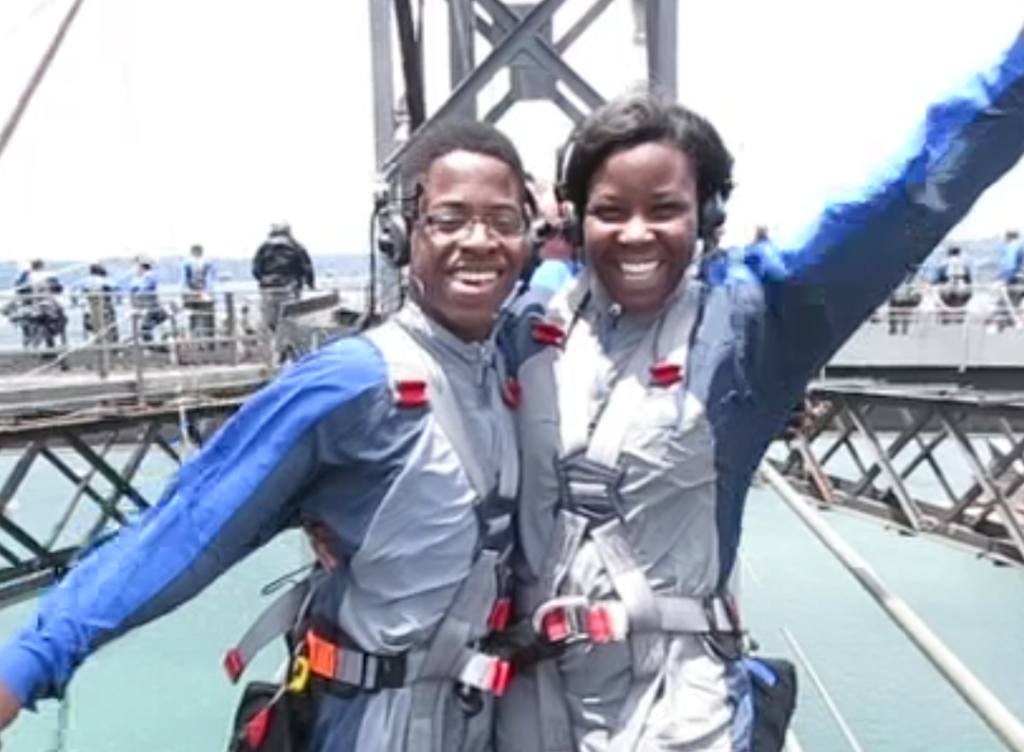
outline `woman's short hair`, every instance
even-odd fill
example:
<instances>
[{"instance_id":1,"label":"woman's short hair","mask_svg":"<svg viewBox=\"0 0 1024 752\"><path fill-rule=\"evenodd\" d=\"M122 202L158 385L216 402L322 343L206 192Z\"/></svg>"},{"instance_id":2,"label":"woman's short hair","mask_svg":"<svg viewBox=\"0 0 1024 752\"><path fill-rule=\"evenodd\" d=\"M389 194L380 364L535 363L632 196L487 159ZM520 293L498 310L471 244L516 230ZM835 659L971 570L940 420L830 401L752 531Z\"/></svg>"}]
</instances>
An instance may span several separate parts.
<instances>
[{"instance_id":1,"label":"woman's short hair","mask_svg":"<svg viewBox=\"0 0 1024 752\"><path fill-rule=\"evenodd\" d=\"M724 203L733 189L732 173L733 159L716 128L708 120L685 106L672 102L656 92L644 88L635 90L609 102L591 113L578 128L566 149L562 188L566 200L572 203L579 215L583 216L594 176L609 157L619 152L645 143L662 142L675 146L689 158L695 167L700 205L717 197Z\"/></svg>"}]
</instances>

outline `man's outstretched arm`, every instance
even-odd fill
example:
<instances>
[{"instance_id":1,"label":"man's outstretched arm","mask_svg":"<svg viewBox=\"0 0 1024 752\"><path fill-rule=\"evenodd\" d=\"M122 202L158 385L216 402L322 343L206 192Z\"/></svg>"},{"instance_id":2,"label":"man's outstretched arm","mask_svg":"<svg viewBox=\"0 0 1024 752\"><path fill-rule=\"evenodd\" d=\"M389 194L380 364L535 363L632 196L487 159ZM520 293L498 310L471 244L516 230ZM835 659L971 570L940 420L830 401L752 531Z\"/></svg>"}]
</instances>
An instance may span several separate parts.
<instances>
[{"instance_id":1,"label":"man's outstretched arm","mask_svg":"<svg viewBox=\"0 0 1024 752\"><path fill-rule=\"evenodd\" d=\"M337 343L303 362L249 400L197 456L182 468L172 491L144 517L88 556L42 600L34 621L0 649L0 695L0 729L23 707L32 707L36 700L56 696L78 666L97 648L132 629L165 614L196 595L227 569L299 519L302 490L313 482L323 461L338 465L337 444L324 427L329 417L336 426L338 414L352 412L352 420L386 381L386 373L378 354L365 341L353 339Z\"/></svg>"}]
</instances>

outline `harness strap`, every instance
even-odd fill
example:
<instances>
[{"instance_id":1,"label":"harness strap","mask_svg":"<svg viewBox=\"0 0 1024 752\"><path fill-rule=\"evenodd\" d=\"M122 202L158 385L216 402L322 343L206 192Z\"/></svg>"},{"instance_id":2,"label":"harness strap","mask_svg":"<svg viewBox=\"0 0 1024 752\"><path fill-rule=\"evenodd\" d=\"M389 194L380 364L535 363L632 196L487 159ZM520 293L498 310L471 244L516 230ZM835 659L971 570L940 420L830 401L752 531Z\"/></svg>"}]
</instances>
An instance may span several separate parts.
<instances>
[{"instance_id":1,"label":"harness strap","mask_svg":"<svg viewBox=\"0 0 1024 752\"><path fill-rule=\"evenodd\" d=\"M539 590L553 601L528 604L540 614L536 622L543 639L555 632L570 640L577 636L598 642L628 638L632 660L632 673L637 681L625 701L618 731L610 740L609 752L631 752L664 680L669 633L698 633L717 641L719 616L725 616L713 599L656 596L627 536L627 510L619 494L622 472L620 457L627 433L637 419L643 420L643 403L651 388L667 388L685 381L690 348L703 306L703 288L691 273L684 288L639 342L592 423L589 389L564 387L588 383L600 366L600 347L587 316L577 317L554 367L559 384L559 412L561 417L560 504ZM556 597L585 539L589 538L618 599L593 606L585 602L575 611L562 609ZM545 733L542 723L542 742L548 752L557 748L555 734ZM675 387L681 422L687 403L685 390ZM560 733L569 719L563 718L556 730Z\"/></svg>"},{"instance_id":2,"label":"harness strap","mask_svg":"<svg viewBox=\"0 0 1024 752\"><path fill-rule=\"evenodd\" d=\"M384 353L394 373L407 373L426 382L434 417L443 430L478 496L478 512L482 525L481 538L483 548L437 628L416 669L407 678L413 685L410 701L410 716L406 739L406 752L427 752L438 747L440 731L436 693L436 682L454 680L459 684L467 711L474 712L483 706L479 696L473 696L472 691L502 694L511 678L511 664L503 659L480 652L474 644L483 609L490 609L493 623L496 612L502 608L507 593L500 592L511 543L511 504L503 505L502 500L513 499L518 491L519 458L511 439L514 433L511 416L503 413L502 435L510 439L501 453L496 492L482 462L483 453L473 442L463 420L459 398L454 393L442 367L434 360L418 332L403 320L411 314L406 311L397 315L394 322L366 334Z\"/></svg>"},{"instance_id":3,"label":"harness strap","mask_svg":"<svg viewBox=\"0 0 1024 752\"><path fill-rule=\"evenodd\" d=\"M617 467L626 431L638 414L654 375L653 369L659 366L672 365L677 367L679 380L684 378L689 354L690 345L700 310L702 293L698 283L691 279L663 315L659 323L652 326L635 350L624 372L614 385L587 445L586 458L592 462L611 468ZM672 348L659 363L650 363L650 354L660 355L665 344Z\"/></svg>"},{"instance_id":4,"label":"harness strap","mask_svg":"<svg viewBox=\"0 0 1024 752\"><path fill-rule=\"evenodd\" d=\"M645 632L683 634L739 634L741 629L732 606L727 600L720 598L701 599L676 596L657 597L654 604L657 621L652 624L635 624L630 621L629 608L622 601L610 599L592 602L582 597L566 596L546 601L534 614L530 622L533 632L552 644L567 643L588 639L596 643L605 643L623 640L633 634Z\"/></svg>"},{"instance_id":5,"label":"harness strap","mask_svg":"<svg viewBox=\"0 0 1024 752\"><path fill-rule=\"evenodd\" d=\"M222 663L232 683L237 683L252 660L269 644L274 640L285 635L297 625L308 608L313 590L313 582L308 578L295 584L275 599L260 615L244 634L235 647L228 651Z\"/></svg>"},{"instance_id":6,"label":"harness strap","mask_svg":"<svg viewBox=\"0 0 1024 752\"><path fill-rule=\"evenodd\" d=\"M310 675L340 687L342 691L355 689L370 693L388 689L397 689L414 684L422 675L422 666L427 658L428 651L411 651L394 655L384 655L369 653L353 647L337 645L310 629L306 635ZM461 652L461 670L450 677L466 687L500 696L507 688L510 677L509 664L506 660L477 651L464 648Z\"/></svg>"},{"instance_id":7,"label":"harness strap","mask_svg":"<svg viewBox=\"0 0 1024 752\"><path fill-rule=\"evenodd\" d=\"M392 326L385 325L364 334L388 355L389 367L396 376L412 375L428 381L430 388L430 404L436 419L443 429L478 495L484 500L488 497L493 484L487 476L480 460L480 448L474 446L462 417L459 398L454 393L444 371L429 353L417 332L402 322L400 313ZM518 454L510 449L502 453L498 479L500 496L513 498L518 491ZM508 434L513 430L508 418Z\"/></svg>"}]
</instances>

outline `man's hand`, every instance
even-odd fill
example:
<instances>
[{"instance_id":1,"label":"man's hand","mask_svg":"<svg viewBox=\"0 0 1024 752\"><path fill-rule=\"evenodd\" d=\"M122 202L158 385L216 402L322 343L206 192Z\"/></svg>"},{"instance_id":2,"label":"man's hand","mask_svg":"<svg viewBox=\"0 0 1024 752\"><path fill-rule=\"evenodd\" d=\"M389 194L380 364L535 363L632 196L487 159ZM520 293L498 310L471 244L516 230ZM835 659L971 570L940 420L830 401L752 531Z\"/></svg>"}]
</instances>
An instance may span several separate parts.
<instances>
[{"instance_id":1,"label":"man's hand","mask_svg":"<svg viewBox=\"0 0 1024 752\"><path fill-rule=\"evenodd\" d=\"M7 686L0 682L0 733L11 724L17 717L21 709L20 703Z\"/></svg>"}]
</instances>

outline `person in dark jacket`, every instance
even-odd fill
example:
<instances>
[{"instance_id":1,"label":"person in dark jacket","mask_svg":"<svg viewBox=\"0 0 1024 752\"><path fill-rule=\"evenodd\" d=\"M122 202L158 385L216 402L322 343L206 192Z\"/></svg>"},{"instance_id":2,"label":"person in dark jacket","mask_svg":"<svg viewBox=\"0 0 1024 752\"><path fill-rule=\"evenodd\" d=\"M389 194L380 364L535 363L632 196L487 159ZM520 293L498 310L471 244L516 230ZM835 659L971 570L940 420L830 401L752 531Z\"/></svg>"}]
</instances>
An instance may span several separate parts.
<instances>
[{"instance_id":1,"label":"person in dark jacket","mask_svg":"<svg viewBox=\"0 0 1024 752\"><path fill-rule=\"evenodd\" d=\"M272 224L269 235L254 255L252 273L260 288L262 301L262 315L264 326L271 331L276 331L282 307L288 302L298 299L304 286L315 290L315 271L308 251L294 238L289 223Z\"/></svg>"}]
</instances>

